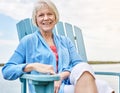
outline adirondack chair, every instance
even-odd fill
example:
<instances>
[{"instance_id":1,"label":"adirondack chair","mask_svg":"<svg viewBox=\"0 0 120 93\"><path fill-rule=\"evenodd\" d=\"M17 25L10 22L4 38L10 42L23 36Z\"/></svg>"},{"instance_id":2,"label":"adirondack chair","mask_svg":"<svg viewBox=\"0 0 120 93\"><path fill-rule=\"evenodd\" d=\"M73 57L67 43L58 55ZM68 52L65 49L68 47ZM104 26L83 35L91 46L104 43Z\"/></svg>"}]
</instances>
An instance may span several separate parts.
<instances>
[{"instance_id":1,"label":"adirondack chair","mask_svg":"<svg viewBox=\"0 0 120 93\"><path fill-rule=\"evenodd\" d=\"M87 62L87 58L85 49L84 42L81 30L79 27L72 25L68 23L60 22L58 22L58 25L57 23L54 29L53 28L54 33L61 35L64 35L69 37L75 45L78 53L79 53L85 62ZM21 93L26 93L26 80L32 80L33 84L34 84L36 89L36 93L55 93L53 92L54 86L53 87L54 80L59 80L59 76L57 75L31 75L25 74L20 77L20 80L22 84L21 88L21 90L22 88ZM16 24L18 33L19 40L21 40L25 35L30 34L36 31L39 28L37 28L33 25L31 19L29 18L25 18L27 19L22 20ZM119 79L118 85L119 87L118 89L119 93L120 93L119 88L120 90L120 73L114 72L95 72L96 75L102 75L117 76ZM45 89L46 85L48 85L47 89Z\"/></svg>"}]
</instances>

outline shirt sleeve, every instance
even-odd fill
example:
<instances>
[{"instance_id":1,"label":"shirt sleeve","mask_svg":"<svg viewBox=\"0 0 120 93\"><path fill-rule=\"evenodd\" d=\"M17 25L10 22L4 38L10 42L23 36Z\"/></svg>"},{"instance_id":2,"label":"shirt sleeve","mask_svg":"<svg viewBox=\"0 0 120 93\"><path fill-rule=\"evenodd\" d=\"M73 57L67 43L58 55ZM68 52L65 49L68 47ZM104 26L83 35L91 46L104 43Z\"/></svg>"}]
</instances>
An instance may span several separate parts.
<instances>
[{"instance_id":1,"label":"shirt sleeve","mask_svg":"<svg viewBox=\"0 0 120 93\"><path fill-rule=\"evenodd\" d=\"M70 39L68 38L66 38L67 44L68 49L69 53L70 62L68 67L64 69L64 71L68 71L71 72L72 68L77 64L81 62L83 62L82 57L78 54L74 45Z\"/></svg>"},{"instance_id":2,"label":"shirt sleeve","mask_svg":"<svg viewBox=\"0 0 120 93\"><path fill-rule=\"evenodd\" d=\"M25 60L25 40L26 39L22 40L21 41L17 48L14 52L13 54L6 64L4 65L2 69L3 77L8 80L14 80L21 76L24 72L25 73L23 70L26 65Z\"/></svg>"}]
</instances>

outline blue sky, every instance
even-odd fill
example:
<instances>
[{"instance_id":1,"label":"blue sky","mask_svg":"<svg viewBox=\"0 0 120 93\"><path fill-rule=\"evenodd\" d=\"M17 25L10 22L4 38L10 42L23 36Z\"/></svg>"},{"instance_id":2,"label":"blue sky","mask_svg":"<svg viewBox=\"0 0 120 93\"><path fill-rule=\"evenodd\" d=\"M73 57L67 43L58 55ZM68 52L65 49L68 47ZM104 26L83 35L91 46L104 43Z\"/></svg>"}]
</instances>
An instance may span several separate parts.
<instances>
[{"instance_id":1,"label":"blue sky","mask_svg":"<svg viewBox=\"0 0 120 93\"><path fill-rule=\"evenodd\" d=\"M60 20L67 22L69 22L78 26L82 29L84 39L85 43L88 60L92 60L111 61L120 61L120 22L120 15L119 10L120 12L119 0L89 0L91 1L85 0L79 0L73 1L75 0L69 0L69 2L68 2L64 0L57 1L59 0L52 0L56 5L59 11L60 15ZM18 40L16 28L16 23L21 20L25 18L30 17L32 12L33 4L36 0L0 0L0 63L4 63L7 61L14 51L19 41Z\"/></svg>"},{"instance_id":2,"label":"blue sky","mask_svg":"<svg viewBox=\"0 0 120 93\"><path fill-rule=\"evenodd\" d=\"M14 19L13 19L10 17L6 15L2 14L0 14L0 22L1 20L0 25L0 35L1 33L0 38L6 40L12 39L16 39L15 36L15 34L14 34L16 31L16 26L15 26L18 21Z\"/></svg>"}]
</instances>

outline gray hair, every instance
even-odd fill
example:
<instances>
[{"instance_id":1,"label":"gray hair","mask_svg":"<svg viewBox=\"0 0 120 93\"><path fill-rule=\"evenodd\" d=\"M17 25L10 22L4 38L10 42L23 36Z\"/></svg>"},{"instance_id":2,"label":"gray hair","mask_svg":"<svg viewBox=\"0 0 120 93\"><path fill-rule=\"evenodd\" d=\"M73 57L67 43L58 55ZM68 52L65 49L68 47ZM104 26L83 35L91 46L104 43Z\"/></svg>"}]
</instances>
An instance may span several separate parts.
<instances>
[{"instance_id":1,"label":"gray hair","mask_svg":"<svg viewBox=\"0 0 120 93\"><path fill-rule=\"evenodd\" d=\"M51 10L52 8L53 13L54 12L56 20L56 24L59 20L59 13L54 3L49 0L39 0L35 3L34 8L32 14L32 20L34 25L37 26L36 17L37 11L44 7L46 4Z\"/></svg>"}]
</instances>

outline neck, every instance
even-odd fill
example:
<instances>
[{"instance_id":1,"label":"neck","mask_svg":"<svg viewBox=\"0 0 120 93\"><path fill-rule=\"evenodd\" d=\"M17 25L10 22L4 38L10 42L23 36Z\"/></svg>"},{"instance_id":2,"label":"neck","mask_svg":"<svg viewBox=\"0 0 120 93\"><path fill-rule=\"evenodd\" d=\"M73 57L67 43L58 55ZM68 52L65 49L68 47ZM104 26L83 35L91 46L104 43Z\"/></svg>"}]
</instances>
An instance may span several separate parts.
<instances>
[{"instance_id":1,"label":"neck","mask_svg":"<svg viewBox=\"0 0 120 93\"><path fill-rule=\"evenodd\" d=\"M44 39L49 46L54 45L53 36L54 35L50 32L42 32L41 34Z\"/></svg>"},{"instance_id":2,"label":"neck","mask_svg":"<svg viewBox=\"0 0 120 93\"><path fill-rule=\"evenodd\" d=\"M41 31L41 34L44 39L47 39L52 38L52 32L45 32Z\"/></svg>"}]
</instances>

